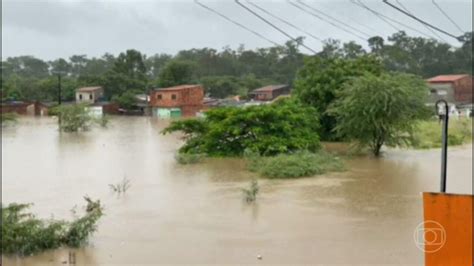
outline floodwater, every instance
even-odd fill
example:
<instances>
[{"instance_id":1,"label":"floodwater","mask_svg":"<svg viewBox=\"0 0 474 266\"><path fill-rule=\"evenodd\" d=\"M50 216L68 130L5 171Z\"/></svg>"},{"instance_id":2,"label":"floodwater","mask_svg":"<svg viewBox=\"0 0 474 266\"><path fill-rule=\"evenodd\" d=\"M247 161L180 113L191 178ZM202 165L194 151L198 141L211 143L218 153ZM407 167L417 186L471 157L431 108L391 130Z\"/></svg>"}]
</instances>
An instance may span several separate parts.
<instances>
[{"instance_id":1,"label":"floodwater","mask_svg":"<svg viewBox=\"0 0 474 266\"><path fill-rule=\"evenodd\" d=\"M255 204L243 203L241 188L246 187L255 175L246 171L244 162L236 159L213 159L201 164L183 166L175 163L174 154L181 143L177 135L161 136L160 132L168 122L145 117L115 117L108 129L97 128L85 133L73 134L58 133L55 120L48 118L23 118L15 125L2 129L2 202L34 202L32 210L41 217L70 218L70 210L74 205L83 206L83 195L102 200L106 212L88 246L78 249L60 249L25 258L3 257L3 265L65 265L69 251L75 252L77 265L176 265L180 264L223 265L299 265L335 264L342 265L423 265L423 254L415 245L413 236L415 228L422 220L422 201L420 193L424 191L439 191L439 150L419 151L389 150L381 160L370 157L356 157L347 161L349 171L293 180L259 180L261 191ZM472 194L472 145L450 149L447 192ZM125 177L131 180L132 187L123 196L116 196L108 186L119 182Z\"/></svg>"}]
</instances>

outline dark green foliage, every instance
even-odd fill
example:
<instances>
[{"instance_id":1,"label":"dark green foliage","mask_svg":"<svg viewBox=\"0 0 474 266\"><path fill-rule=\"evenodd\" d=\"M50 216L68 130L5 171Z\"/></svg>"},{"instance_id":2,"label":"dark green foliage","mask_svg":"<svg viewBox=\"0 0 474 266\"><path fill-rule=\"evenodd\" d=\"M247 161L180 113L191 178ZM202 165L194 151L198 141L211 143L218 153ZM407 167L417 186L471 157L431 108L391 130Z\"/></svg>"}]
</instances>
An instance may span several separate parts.
<instances>
[{"instance_id":1,"label":"dark green foliage","mask_svg":"<svg viewBox=\"0 0 474 266\"><path fill-rule=\"evenodd\" d=\"M211 97L218 98L224 98L229 96L233 96L237 95L242 96L246 96L248 92L254 89L264 86L264 85L273 83L272 81L266 80L258 80L255 76L251 75L246 76L241 78L230 76L210 76L202 78L200 81L204 88L206 93Z\"/></svg>"},{"instance_id":2,"label":"dark green foliage","mask_svg":"<svg viewBox=\"0 0 474 266\"><path fill-rule=\"evenodd\" d=\"M335 118L330 114L326 113L328 106L335 100L337 92L341 90L345 82L351 79L362 75L367 72L377 75L382 73L383 68L379 60L372 56L364 56L354 59L332 58L325 59L318 57L313 57L306 60L303 68L298 73L294 88L294 92L301 101L314 107L322 114L321 121L322 130L321 137L327 140L333 140L334 136L331 132L335 126Z\"/></svg>"},{"instance_id":3,"label":"dark green foliage","mask_svg":"<svg viewBox=\"0 0 474 266\"><path fill-rule=\"evenodd\" d=\"M186 61L174 60L167 63L160 72L158 76L158 83L159 87L169 87L178 85L194 83L195 81L195 73L197 66L197 64L191 61Z\"/></svg>"},{"instance_id":4,"label":"dark green foliage","mask_svg":"<svg viewBox=\"0 0 474 266\"><path fill-rule=\"evenodd\" d=\"M113 101L119 104L120 107L128 110L132 109L136 104L137 103L137 99L135 95L138 94L131 90L129 90L118 96L116 96L112 98L112 102Z\"/></svg>"},{"instance_id":5,"label":"dark green foliage","mask_svg":"<svg viewBox=\"0 0 474 266\"><path fill-rule=\"evenodd\" d=\"M348 140L354 140L363 146L368 146L376 157L380 154L380 150L383 145L396 146L409 144L410 136L416 126L416 121L427 117L430 113L425 104L425 99L428 95L428 91L425 81L413 75L392 73L378 76L370 74L365 75L346 83L338 98L328 111L337 118L337 125L334 129L339 136L343 136Z\"/></svg>"},{"instance_id":6,"label":"dark green foliage","mask_svg":"<svg viewBox=\"0 0 474 266\"><path fill-rule=\"evenodd\" d=\"M322 151L315 153L304 151L299 151L292 154L282 154L272 157L261 157L257 156L250 157L248 163L249 170L256 172L265 177L272 178L286 178L307 177L321 174L332 171L340 171L344 170L344 164L340 159Z\"/></svg>"},{"instance_id":7,"label":"dark green foliage","mask_svg":"<svg viewBox=\"0 0 474 266\"><path fill-rule=\"evenodd\" d=\"M224 97L234 94L243 95L247 90L260 86L259 84L243 84L241 80L250 77L267 85L271 83L292 84L298 70L303 67L304 59L310 57L301 53L299 41L288 41L285 45L280 46L250 50L242 46L235 50L225 47L221 50L209 48L182 50L175 55L157 54L148 57L135 50L129 50L116 56L107 53L100 57L89 58L84 55L74 55L69 58L58 58L49 62L30 56L11 57L2 62L2 99L56 101L57 97L57 88L55 71L63 71L63 101L74 100L74 89L81 86L104 86L107 99L120 95L129 90L137 90L144 94L155 86L165 87L187 83L203 82L207 76L217 80L233 77L240 80L239 87L232 83L222 92L218 89L212 90L211 95L218 97ZM336 40L327 40L322 50L317 56L324 59L355 59L369 55L375 56L387 70L416 74L425 78L441 74L449 74L472 73L472 32L464 33L465 39L459 48L431 39L409 36L403 32L397 32L385 40L377 35L368 39L370 51L362 49L365 44L352 42L342 43ZM326 125L327 116L322 116L323 129Z\"/></svg>"},{"instance_id":8,"label":"dark green foliage","mask_svg":"<svg viewBox=\"0 0 474 266\"><path fill-rule=\"evenodd\" d=\"M203 153L213 156L242 156L245 150L250 150L262 155L272 155L300 150L308 150L315 151L320 148L319 138L317 131L319 126L318 115L314 108L301 105L291 100L284 100L277 103L243 108L222 108L212 109L207 112L204 119L196 119L177 121L173 121L171 125L162 132L166 133L181 131L185 133L186 144L179 151L183 153Z\"/></svg>"},{"instance_id":9,"label":"dark green foliage","mask_svg":"<svg viewBox=\"0 0 474 266\"><path fill-rule=\"evenodd\" d=\"M2 206L2 226L1 254L29 255L49 249L53 249L62 246L78 247L86 243L91 234L96 231L98 221L103 214L103 209L99 201L94 201L87 197L84 198L87 202L86 213L81 217L70 222L50 219L44 220L37 218L32 214L25 211L32 205L28 204L18 204L14 203L7 206Z\"/></svg>"}]
</instances>

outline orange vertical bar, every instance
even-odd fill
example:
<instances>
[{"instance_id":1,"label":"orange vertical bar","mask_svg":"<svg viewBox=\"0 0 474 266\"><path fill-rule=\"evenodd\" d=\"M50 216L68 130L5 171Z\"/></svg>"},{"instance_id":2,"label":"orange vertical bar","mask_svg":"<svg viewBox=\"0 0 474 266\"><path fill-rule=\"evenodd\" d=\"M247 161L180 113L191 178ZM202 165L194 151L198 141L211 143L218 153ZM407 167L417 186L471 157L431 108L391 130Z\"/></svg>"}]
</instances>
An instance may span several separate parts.
<instances>
[{"instance_id":1,"label":"orange vertical bar","mask_svg":"<svg viewBox=\"0 0 474 266\"><path fill-rule=\"evenodd\" d=\"M425 266L474 266L473 253L473 195L464 195L440 193L423 193L424 217L424 236Z\"/></svg>"}]
</instances>

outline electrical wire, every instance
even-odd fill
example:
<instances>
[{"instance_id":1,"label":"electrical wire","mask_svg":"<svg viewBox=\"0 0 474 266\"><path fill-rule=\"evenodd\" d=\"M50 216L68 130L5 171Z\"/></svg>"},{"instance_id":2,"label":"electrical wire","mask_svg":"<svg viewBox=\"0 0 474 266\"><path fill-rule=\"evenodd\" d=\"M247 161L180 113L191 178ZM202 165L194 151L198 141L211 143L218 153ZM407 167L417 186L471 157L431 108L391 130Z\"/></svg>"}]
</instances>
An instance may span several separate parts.
<instances>
[{"instance_id":1,"label":"electrical wire","mask_svg":"<svg viewBox=\"0 0 474 266\"><path fill-rule=\"evenodd\" d=\"M307 4L300 0L296 0L298 3L320 14L341 24L367 37L371 37L370 34L369 34L358 29L340 20L329 15L324 12L317 9Z\"/></svg>"},{"instance_id":2,"label":"electrical wire","mask_svg":"<svg viewBox=\"0 0 474 266\"><path fill-rule=\"evenodd\" d=\"M354 4L367 10L379 18L390 26L397 31L401 31L401 29L400 29L391 23L385 18L382 15L375 11L371 9L367 6L361 2L360 3L355 1L356 0L350 0L350 2Z\"/></svg>"},{"instance_id":3,"label":"electrical wire","mask_svg":"<svg viewBox=\"0 0 474 266\"><path fill-rule=\"evenodd\" d=\"M307 46L303 43L301 43L293 37L284 31L273 24L267 20L251 9L239 2L239 0L235 0L236 3L249 12L272 27L287 37L296 42L308 50L314 53L315 54L317 54L317 52L311 48Z\"/></svg>"},{"instance_id":4,"label":"electrical wire","mask_svg":"<svg viewBox=\"0 0 474 266\"><path fill-rule=\"evenodd\" d=\"M423 24L424 27L432 33L439 39L445 42L448 42L443 38L437 33L432 29L429 27ZM397 4L402 7L405 11L413 15L414 14L407 9L409 8L407 8L398 0L396 0Z\"/></svg>"},{"instance_id":5,"label":"electrical wire","mask_svg":"<svg viewBox=\"0 0 474 266\"><path fill-rule=\"evenodd\" d=\"M451 22L461 33L465 33L464 32L458 24L443 10L435 1L436 0L432 0L432 2L446 18L451 21Z\"/></svg>"},{"instance_id":6,"label":"electrical wire","mask_svg":"<svg viewBox=\"0 0 474 266\"><path fill-rule=\"evenodd\" d=\"M383 4L384 3L395 9L400 12L417 21L423 24L428 26L433 29L437 30L437 31L456 39L456 40L460 41L464 40L462 38L462 36L455 36L455 35L441 29L429 23L424 21L417 17L405 11L394 5L386 0L383 0Z\"/></svg>"},{"instance_id":7,"label":"electrical wire","mask_svg":"<svg viewBox=\"0 0 474 266\"><path fill-rule=\"evenodd\" d=\"M365 38L345 29L334 23L325 19L318 15L312 12L307 10L291 1L287 0L288 3L308 14L325 22L330 24L335 27L342 30L363 40L366 41L366 39Z\"/></svg>"},{"instance_id":8,"label":"electrical wire","mask_svg":"<svg viewBox=\"0 0 474 266\"><path fill-rule=\"evenodd\" d=\"M389 20L406 28L416 32L428 38L432 38L432 37L423 32L405 24L389 17L382 14L370 8L366 5L360 0L357 0L360 5L364 8L376 14L378 14L378 16L387 19L385 20ZM400 32L400 29L399 30Z\"/></svg>"},{"instance_id":9,"label":"electrical wire","mask_svg":"<svg viewBox=\"0 0 474 266\"><path fill-rule=\"evenodd\" d=\"M249 1L245 1L249 4L263 12L272 17L289 26L311 37L316 40L323 42L323 39L320 38L304 30L285 20L275 15L261 7L256 4Z\"/></svg>"},{"instance_id":10,"label":"electrical wire","mask_svg":"<svg viewBox=\"0 0 474 266\"><path fill-rule=\"evenodd\" d=\"M276 46L281 46L281 45L269 39L255 31L245 26L238 22L233 20L230 18L211 8L201 3L196 0L194 0L195 3L209 11L217 15L234 24L246 30L263 39L271 43Z\"/></svg>"}]
</instances>

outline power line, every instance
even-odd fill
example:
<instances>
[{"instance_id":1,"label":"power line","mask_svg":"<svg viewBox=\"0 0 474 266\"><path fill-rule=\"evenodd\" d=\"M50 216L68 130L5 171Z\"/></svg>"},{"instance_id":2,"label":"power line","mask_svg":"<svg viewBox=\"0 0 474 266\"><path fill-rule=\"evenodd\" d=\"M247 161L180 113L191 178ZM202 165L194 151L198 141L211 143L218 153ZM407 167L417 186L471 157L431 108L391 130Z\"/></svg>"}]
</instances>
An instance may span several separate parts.
<instances>
[{"instance_id":1,"label":"power line","mask_svg":"<svg viewBox=\"0 0 474 266\"><path fill-rule=\"evenodd\" d=\"M304 30L285 20L271 13L263 8L262 8L254 3L247 1L247 3L253 6L263 12L274 18L291 27L303 33L304 33L318 41L322 42L324 41L320 38Z\"/></svg>"},{"instance_id":2,"label":"power line","mask_svg":"<svg viewBox=\"0 0 474 266\"><path fill-rule=\"evenodd\" d=\"M370 34L368 34L340 20L329 15L324 12L317 9L299 0L296 0L298 3L309 8L310 9L318 13L343 25L359 33L366 36L366 37L370 37Z\"/></svg>"},{"instance_id":3,"label":"power line","mask_svg":"<svg viewBox=\"0 0 474 266\"><path fill-rule=\"evenodd\" d=\"M366 30L370 31L376 34L378 34L378 30L376 30L373 28L363 24L353 18L347 16L344 18L346 18L352 22L353 23L357 24L362 27ZM327 5L326 8L328 8ZM345 17L345 14L344 15Z\"/></svg>"},{"instance_id":4,"label":"power line","mask_svg":"<svg viewBox=\"0 0 474 266\"><path fill-rule=\"evenodd\" d=\"M194 2L207 10L217 15L234 24L246 30L263 39L271 43L276 46L280 46L281 45L269 39L255 31L243 25L236 21L235 21L228 17L209 7L201 3L196 0L194 0Z\"/></svg>"},{"instance_id":5,"label":"power line","mask_svg":"<svg viewBox=\"0 0 474 266\"><path fill-rule=\"evenodd\" d=\"M441 29L426 22L415 16L410 14L396 6L386 0L383 0L383 4L384 3L397 10L402 13L419 22L427 26L453 38L454 38L459 41L462 41L462 37L458 36L456 36Z\"/></svg>"},{"instance_id":6,"label":"power line","mask_svg":"<svg viewBox=\"0 0 474 266\"><path fill-rule=\"evenodd\" d=\"M458 24L443 10L435 1L436 0L432 0L432 2L446 18L451 21L451 22L461 33L465 33L464 32Z\"/></svg>"},{"instance_id":7,"label":"power line","mask_svg":"<svg viewBox=\"0 0 474 266\"><path fill-rule=\"evenodd\" d=\"M316 14L312 12L307 10L300 6L288 0L287 1L287 2L295 7L312 16L330 24L337 28L338 28L365 41L364 37L359 36L359 35L347 30L332 22L327 20Z\"/></svg>"},{"instance_id":8,"label":"power line","mask_svg":"<svg viewBox=\"0 0 474 266\"><path fill-rule=\"evenodd\" d=\"M389 25L397 31L401 31L402 30L396 27L396 26L391 23L380 14L377 12L371 9L361 2L359 3L354 0L350 0L351 2L352 3L367 10L372 13L376 16L378 17L383 21Z\"/></svg>"},{"instance_id":9,"label":"power line","mask_svg":"<svg viewBox=\"0 0 474 266\"><path fill-rule=\"evenodd\" d=\"M443 38L437 33L435 31L429 27L423 24L423 26L436 36L437 38L443 40L441 41L448 42ZM397 5L399 5L407 12L413 15L414 14L407 9L409 8L407 8L398 0L395 1L399 4Z\"/></svg>"},{"instance_id":10,"label":"power line","mask_svg":"<svg viewBox=\"0 0 474 266\"><path fill-rule=\"evenodd\" d=\"M236 3L245 9L252 14L266 23L271 26L278 31L292 40L298 43L302 46L304 47L315 54L317 54L317 52L304 44L305 43L301 43L293 37L287 33L270 22L251 9L239 2L239 0L235 0Z\"/></svg>"},{"instance_id":11,"label":"power line","mask_svg":"<svg viewBox=\"0 0 474 266\"><path fill-rule=\"evenodd\" d=\"M375 14L381 18L385 18L386 20L383 21L389 20L406 28L416 32L426 37L431 38L433 38L432 37L423 32L416 29L403 23L391 18L384 15L370 8L366 5L360 0L357 0L359 4L359 5ZM400 31L400 29L397 30ZM392 25L394 24L389 24Z\"/></svg>"}]
</instances>

